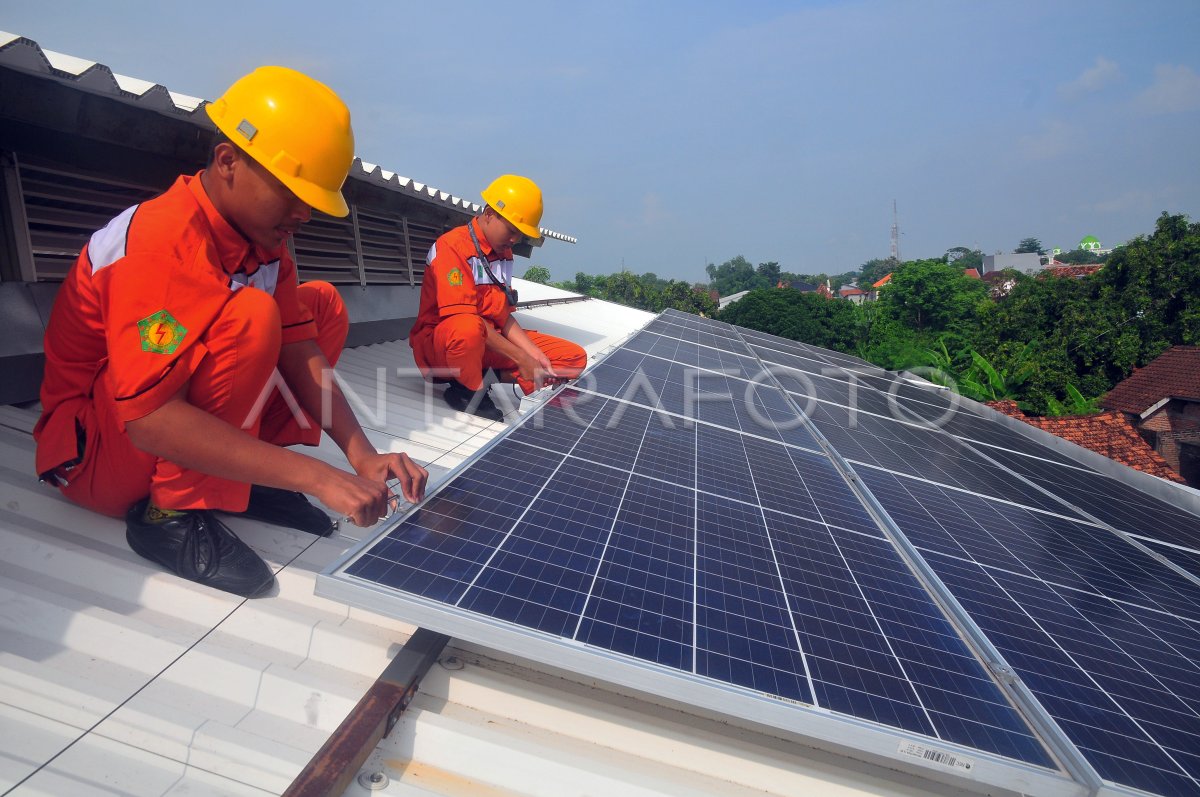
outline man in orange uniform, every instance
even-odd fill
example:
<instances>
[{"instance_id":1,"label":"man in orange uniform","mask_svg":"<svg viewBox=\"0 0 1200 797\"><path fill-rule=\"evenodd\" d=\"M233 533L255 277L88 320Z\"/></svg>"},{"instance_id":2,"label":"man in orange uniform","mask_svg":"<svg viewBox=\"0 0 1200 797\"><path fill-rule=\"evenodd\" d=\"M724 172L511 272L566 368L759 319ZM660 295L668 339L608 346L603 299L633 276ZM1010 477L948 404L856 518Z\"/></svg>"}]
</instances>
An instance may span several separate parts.
<instances>
[{"instance_id":1,"label":"man in orange uniform","mask_svg":"<svg viewBox=\"0 0 1200 797\"><path fill-rule=\"evenodd\" d=\"M359 525L371 525L388 512L388 480L398 479L405 498L416 502L423 494L427 473L402 453L381 454L370 444L328 370L339 355L349 327L339 294L329 283L299 283L286 241L317 209L339 217L349 212L340 191L354 156L349 110L330 88L296 71L264 66L236 82L206 110L220 131L206 168L194 176L181 176L166 193L124 211L91 237L59 291L45 337L46 369L41 395L44 410L35 430L38 474L73 501L103 514L126 517L128 543L135 552L190 580L245 596L260 594L274 583L271 569L215 516L213 509L237 513L323 535L333 532L330 519L303 496L307 492ZM346 454L353 474L284 447L293 443L318 444L323 427Z\"/></svg>"},{"instance_id":2,"label":"man in orange uniform","mask_svg":"<svg viewBox=\"0 0 1200 797\"><path fill-rule=\"evenodd\" d=\"M409 338L416 363L428 379L450 382L443 397L454 410L470 412L490 420L501 420L503 414L491 400L484 385L484 369L494 369L501 381L517 383L526 395L547 384L577 377L586 365L586 353L578 344L523 328L512 315L515 303L510 292L513 264L512 247L527 237L540 238L539 224L543 209L542 192L532 180L516 175L502 175L480 194L486 203L484 211L466 225L450 230L438 239L428 253L418 316Z\"/></svg>"}]
</instances>

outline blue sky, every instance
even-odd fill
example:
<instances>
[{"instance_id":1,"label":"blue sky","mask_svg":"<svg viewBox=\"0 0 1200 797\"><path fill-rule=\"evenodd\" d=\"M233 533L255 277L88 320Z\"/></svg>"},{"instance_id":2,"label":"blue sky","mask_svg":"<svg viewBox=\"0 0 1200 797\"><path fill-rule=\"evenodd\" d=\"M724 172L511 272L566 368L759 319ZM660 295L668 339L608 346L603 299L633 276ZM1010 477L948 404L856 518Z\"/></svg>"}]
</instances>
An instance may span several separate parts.
<instances>
[{"instance_id":1,"label":"blue sky","mask_svg":"<svg viewBox=\"0 0 1200 797\"><path fill-rule=\"evenodd\" d=\"M528 2L224 2L0 0L0 28L35 40L45 48L105 63L116 72L160 83L174 91L214 99L237 77L266 62L305 70L335 88L351 106L360 158L461 196L473 196L496 175L516 171L540 182L547 198L543 226L578 237L578 245L549 241L532 258L559 279L622 269L696 281L705 279L704 266L742 255L754 263L777 260L787 271L841 273L889 252L892 199L899 203L902 257L931 257L957 245L1010 252L1024 236L1070 249L1087 233L1110 245L1150 231L1160 211L1200 214L1200 2L1166 2L938 2Z\"/></svg>"}]
</instances>

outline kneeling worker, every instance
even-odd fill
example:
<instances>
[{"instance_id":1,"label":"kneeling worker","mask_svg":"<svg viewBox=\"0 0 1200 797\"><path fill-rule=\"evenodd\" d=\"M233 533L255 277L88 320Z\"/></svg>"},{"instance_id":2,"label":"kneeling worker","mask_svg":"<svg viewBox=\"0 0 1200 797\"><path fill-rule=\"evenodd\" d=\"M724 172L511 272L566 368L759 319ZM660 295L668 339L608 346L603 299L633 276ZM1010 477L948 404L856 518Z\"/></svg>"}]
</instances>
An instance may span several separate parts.
<instances>
[{"instance_id":1,"label":"kneeling worker","mask_svg":"<svg viewBox=\"0 0 1200 797\"><path fill-rule=\"evenodd\" d=\"M575 343L522 328L512 314L515 303L511 289L513 262L512 248L526 237L540 239L539 225L543 208L541 191L533 181L517 175L504 175L493 181L481 195L486 204L484 210L467 224L444 233L429 250L422 288L418 317L409 335L415 361L428 380L449 382L443 398L453 409L500 421L503 414L491 400L484 385L484 369L494 370L502 382L517 383L526 395L543 386L577 377L586 365L586 352Z\"/></svg>"},{"instance_id":2,"label":"kneeling worker","mask_svg":"<svg viewBox=\"0 0 1200 797\"><path fill-rule=\"evenodd\" d=\"M406 500L421 499L428 473L403 453L379 453L366 438L346 400L327 371L339 356L348 331L348 316L337 291L326 282L300 284L286 241L317 209L338 217L349 214L341 189L354 155L349 110L330 88L300 73L281 67L263 67L237 81L206 110L220 131L205 169L193 176L181 176L167 192L124 211L91 237L59 290L45 337L46 368L41 393L43 412L35 430L37 474L74 502L103 514L126 518L127 541L135 552L190 580L244 596L260 594L275 581L269 566L213 514L217 509L326 536L334 524L302 494L314 495L329 508L365 527L388 513L389 480L397 479ZM323 427L346 455L351 473L283 446L319 443Z\"/></svg>"}]
</instances>

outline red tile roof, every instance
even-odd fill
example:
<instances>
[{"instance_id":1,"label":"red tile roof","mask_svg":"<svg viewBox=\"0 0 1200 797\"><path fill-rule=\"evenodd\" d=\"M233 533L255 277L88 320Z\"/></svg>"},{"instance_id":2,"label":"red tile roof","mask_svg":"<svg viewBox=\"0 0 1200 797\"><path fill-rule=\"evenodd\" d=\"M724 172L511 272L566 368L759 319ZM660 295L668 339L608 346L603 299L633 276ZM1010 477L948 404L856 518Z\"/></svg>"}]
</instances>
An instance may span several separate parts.
<instances>
[{"instance_id":1,"label":"red tile roof","mask_svg":"<svg viewBox=\"0 0 1200 797\"><path fill-rule=\"evenodd\" d=\"M856 295L865 295L865 291L853 286L844 286L838 289L841 296L846 297Z\"/></svg>"},{"instance_id":2,"label":"red tile roof","mask_svg":"<svg viewBox=\"0 0 1200 797\"><path fill-rule=\"evenodd\" d=\"M871 286L874 288L879 288L885 285L890 281L892 277L892 273L889 273L877 281Z\"/></svg>"},{"instance_id":3,"label":"red tile roof","mask_svg":"<svg viewBox=\"0 0 1200 797\"><path fill-rule=\"evenodd\" d=\"M968 268L963 270L964 275L968 277L977 279L981 279L981 276L979 272L976 268Z\"/></svg>"},{"instance_id":4,"label":"red tile roof","mask_svg":"<svg viewBox=\"0 0 1200 797\"><path fill-rule=\"evenodd\" d=\"M1154 405L1166 398L1180 398L1200 400L1200 346L1174 346L1143 368L1137 369L1102 398L1101 405L1106 408L1140 415Z\"/></svg>"},{"instance_id":5,"label":"red tile roof","mask_svg":"<svg viewBox=\"0 0 1200 797\"><path fill-rule=\"evenodd\" d=\"M1043 269L1041 273L1050 275L1056 277L1071 277L1080 278L1091 275L1102 269L1104 264L1073 265L1057 264L1053 264Z\"/></svg>"},{"instance_id":6,"label":"red tile roof","mask_svg":"<svg viewBox=\"0 0 1200 797\"><path fill-rule=\"evenodd\" d=\"M1133 468L1167 480L1183 483L1183 479L1169 467L1165 459L1152 448L1138 433L1123 412L1113 411L1083 416L1044 417L1026 416L1013 401L987 403L996 410Z\"/></svg>"}]
</instances>

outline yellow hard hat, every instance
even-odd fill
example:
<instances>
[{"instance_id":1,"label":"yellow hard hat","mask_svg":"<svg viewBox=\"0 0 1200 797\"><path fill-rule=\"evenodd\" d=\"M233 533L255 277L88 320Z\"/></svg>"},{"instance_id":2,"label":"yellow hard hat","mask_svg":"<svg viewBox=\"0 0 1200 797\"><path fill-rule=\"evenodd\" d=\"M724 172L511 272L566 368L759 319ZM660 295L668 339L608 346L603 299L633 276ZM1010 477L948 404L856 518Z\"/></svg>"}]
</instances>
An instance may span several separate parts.
<instances>
[{"instance_id":1,"label":"yellow hard hat","mask_svg":"<svg viewBox=\"0 0 1200 797\"><path fill-rule=\"evenodd\" d=\"M522 176L507 174L495 179L481 194L483 200L500 215L528 237L537 239L542 237L538 226L543 212L543 202L540 188L531 180Z\"/></svg>"},{"instance_id":2,"label":"yellow hard hat","mask_svg":"<svg viewBox=\"0 0 1200 797\"><path fill-rule=\"evenodd\" d=\"M354 157L354 140L348 107L329 87L295 70L277 66L263 66L236 81L218 100L205 106L206 112L222 133L264 167L306 204L333 216L344 217L350 212L341 190Z\"/></svg>"}]
</instances>

